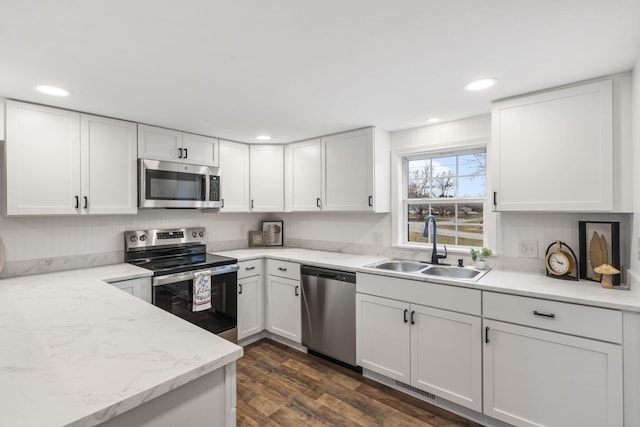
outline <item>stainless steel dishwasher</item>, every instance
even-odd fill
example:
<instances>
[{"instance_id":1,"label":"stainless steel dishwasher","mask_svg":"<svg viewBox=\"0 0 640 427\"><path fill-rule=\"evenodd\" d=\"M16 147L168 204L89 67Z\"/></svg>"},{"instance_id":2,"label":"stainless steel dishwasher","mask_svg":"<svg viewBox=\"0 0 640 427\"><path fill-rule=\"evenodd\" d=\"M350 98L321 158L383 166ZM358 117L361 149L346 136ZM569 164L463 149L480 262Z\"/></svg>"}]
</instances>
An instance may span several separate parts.
<instances>
[{"instance_id":1,"label":"stainless steel dishwasher","mask_svg":"<svg viewBox=\"0 0 640 427\"><path fill-rule=\"evenodd\" d=\"M310 352L329 357L352 367L356 367L356 335L355 296L356 290L355 281L356 277L355 273L345 272L303 265L301 269L302 281L302 344L308 348Z\"/></svg>"}]
</instances>

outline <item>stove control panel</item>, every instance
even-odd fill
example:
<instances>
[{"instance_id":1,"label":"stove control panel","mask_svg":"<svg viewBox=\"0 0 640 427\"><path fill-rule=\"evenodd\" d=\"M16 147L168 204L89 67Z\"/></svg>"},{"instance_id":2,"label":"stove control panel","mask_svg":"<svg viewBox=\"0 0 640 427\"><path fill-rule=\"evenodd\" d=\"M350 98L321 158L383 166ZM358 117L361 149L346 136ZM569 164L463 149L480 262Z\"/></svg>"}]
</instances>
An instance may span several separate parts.
<instances>
[{"instance_id":1,"label":"stove control panel","mask_svg":"<svg viewBox=\"0 0 640 427\"><path fill-rule=\"evenodd\" d=\"M206 229L203 227L194 227L192 228L171 229L163 230L150 230L128 231L124 233L125 250L128 251L135 249L150 248L157 246L175 245L189 243L197 243L206 244L207 240L206 235Z\"/></svg>"}]
</instances>

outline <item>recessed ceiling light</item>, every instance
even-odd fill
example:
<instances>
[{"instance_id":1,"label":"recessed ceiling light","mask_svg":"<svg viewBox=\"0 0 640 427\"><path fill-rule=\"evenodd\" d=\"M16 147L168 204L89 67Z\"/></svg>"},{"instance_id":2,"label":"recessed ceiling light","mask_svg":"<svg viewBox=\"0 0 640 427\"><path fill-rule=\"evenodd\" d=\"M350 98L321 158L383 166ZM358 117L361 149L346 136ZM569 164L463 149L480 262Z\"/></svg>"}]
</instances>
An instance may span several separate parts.
<instances>
[{"instance_id":1,"label":"recessed ceiling light","mask_svg":"<svg viewBox=\"0 0 640 427\"><path fill-rule=\"evenodd\" d=\"M35 87L37 88L36 89L41 92L49 95L58 96L62 97L70 95L69 91L64 89L52 86L44 85L39 85Z\"/></svg>"},{"instance_id":2,"label":"recessed ceiling light","mask_svg":"<svg viewBox=\"0 0 640 427\"><path fill-rule=\"evenodd\" d=\"M433 124L438 122L442 119L435 117L427 119L427 123L429 124Z\"/></svg>"},{"instance_id":3,"label":"recessed ceiling light","mask_svg":"<svg viewBox=\"0 0 640 427\"><path fill-rule=\"evenodd\" d=\"M497 79L493 78L485 78L477 80L467 83L464 87L464 89L470 91L474 91L486 89L493 86L497 83Z\"/></svg>"},{"instance_id":4,"label":"recessed ceiling light","mask_svg":"<svg viewBox=\"0 0 640 427\"><path fill-rule=\"evenodd\" d=\"M256 137L257 140L264 141L268 141L272 139L271 136L265 135L260 135Z\"/></svg>"}]
</instances>

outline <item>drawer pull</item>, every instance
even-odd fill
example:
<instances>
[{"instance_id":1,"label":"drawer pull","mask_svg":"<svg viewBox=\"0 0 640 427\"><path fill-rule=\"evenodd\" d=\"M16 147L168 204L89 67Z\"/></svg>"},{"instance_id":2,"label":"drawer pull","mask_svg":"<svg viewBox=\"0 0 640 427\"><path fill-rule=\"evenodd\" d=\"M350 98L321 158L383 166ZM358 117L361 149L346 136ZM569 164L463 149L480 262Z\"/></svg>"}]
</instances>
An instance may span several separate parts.
<instances>
[{"instance_id":1,"label":"drawer pull","mask_svg":"<svg viewBox=\"0 0 640 427\"><path fill-rule=\"evenodd\" d=\"M542 317L551 318L551 319L555 318L555 314L553 313L543 313L539 312L536 310L534 310L533 313L534 315Z\"/></svg>"},{"instance_id":2,"label":"drawer pull","mask_svg":"<svg viewBox=\"0 0 640 427\"><path fill-rule=\"evenodd\" d=\"M295 296L299 296L299 286L295 286Z\"/></svg>"},{"instance_id":3,"label":"drawer pull","mask_svg":"<svg viewBox=\"0 0 640 427\"><path fill-rule=\"evenodd\" d=\"M238 284L239 290L238 294L242 294L242 284Z\"/></svg>"},{"instance_id":4,"label":"drawer pull","mask_svg":"<svg viewBox=\"0 0 640 427\"><path fill-rule=\"evenodd\" d=\"M408 313L408 309L405 309L404 312L403 317L404 315L404 323L408 323L407 315Z\"/></svg>"},{"instance_id":5,"label":"drawer pull","mask_svg":"<svg viewBox=\"0 0 640 427\"><path fill-rule=\"evenodd\" d=\"M278 270L283 271L287 271L287 268L282 267L278 267Z\"/></svg>"},{"instance_id":6,"label":"drawer pull","mask_svg":"<svg viewBox=\"0 0 640 427\"><path fill-rule=\"evenodd\" d=\"M257 267L253 266L251 267L245 267L246 272L247 271L253 270Z\"/></svg>"}]
</instances>

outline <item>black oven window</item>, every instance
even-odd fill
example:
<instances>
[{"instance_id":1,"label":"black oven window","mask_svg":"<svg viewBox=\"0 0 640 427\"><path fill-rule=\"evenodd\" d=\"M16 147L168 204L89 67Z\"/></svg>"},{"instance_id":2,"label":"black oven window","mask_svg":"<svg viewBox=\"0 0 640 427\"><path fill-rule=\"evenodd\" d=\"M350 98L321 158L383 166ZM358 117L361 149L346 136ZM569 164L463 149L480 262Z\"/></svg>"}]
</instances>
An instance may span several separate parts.
<instances>
[{"instance_id":1,"label":"black oven window","mask_svg":"<svg viewBox=\"0 0 640 427\"><path fill-rule=\"evenodd\" d=\"M206 200L206 196L205 191L206 187L204 175L179 172L162 171L149 169L146 172L146 198L150 200L193 200L202 201Z\"/></svg>"},{"instance_id":2,"label":"black oven window","mask_svg":"<svg viewBox=\"0 0 640 427\"><path fill-rule=\"evenodd\" d=\"M212 309L193 313L192 307L193 295L193 284L191 280L173 283L154 287L153 304L200 327L217 334L236 327L237 311L236 274L228 274L230 275L212 276Z\"/></svg>"}]
</instances>

